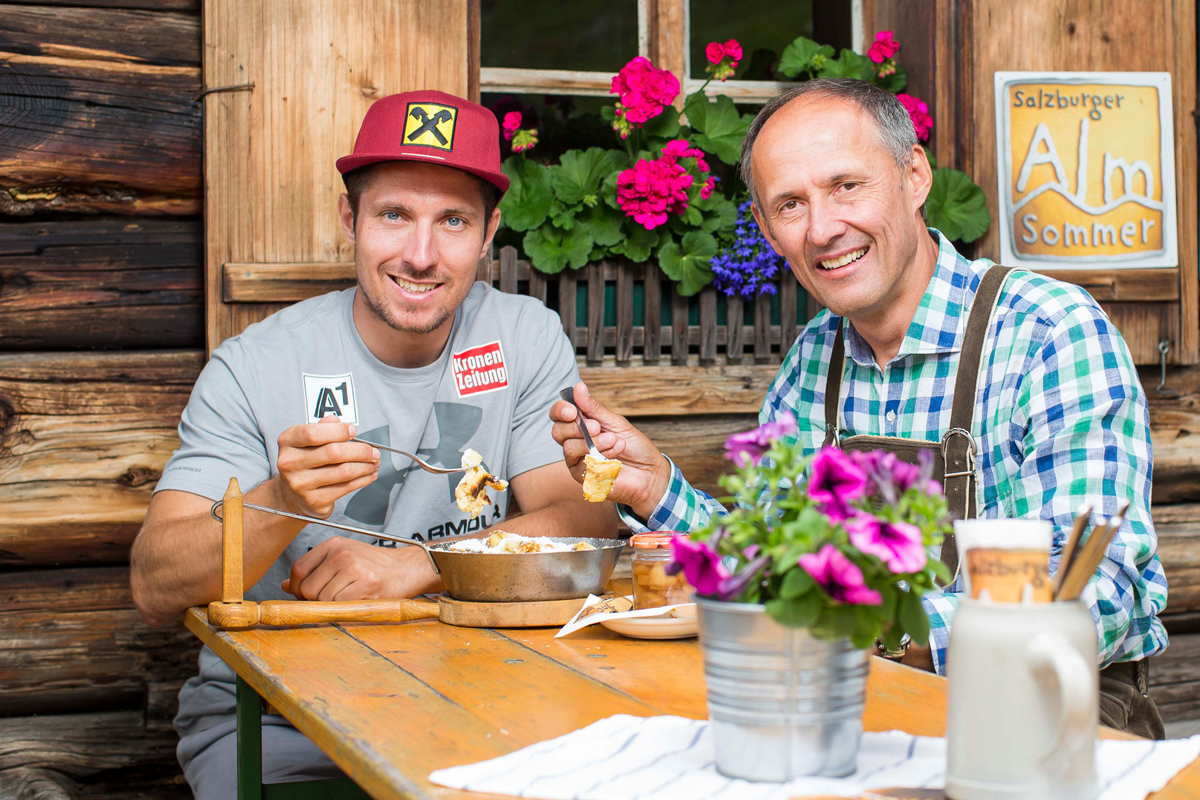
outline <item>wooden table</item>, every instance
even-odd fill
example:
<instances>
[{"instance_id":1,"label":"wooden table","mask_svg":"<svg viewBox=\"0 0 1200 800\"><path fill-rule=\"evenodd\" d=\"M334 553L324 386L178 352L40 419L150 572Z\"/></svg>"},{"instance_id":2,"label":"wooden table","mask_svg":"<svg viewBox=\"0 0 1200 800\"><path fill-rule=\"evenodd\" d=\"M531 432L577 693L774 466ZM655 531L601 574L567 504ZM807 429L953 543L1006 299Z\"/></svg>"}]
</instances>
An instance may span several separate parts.
<instances>
[{"instance_id":1,"label":"wooden table","mask_svg":"<svg viewBox=\"0 0 1200 800\"><path fill-rule=\"evenodd\" d=\"M200 608L186 614L186 625L276 709L321 747L350 777L375 798L483 798L429 784L427 777L432 770L485 760L570 732L617 713L647 716L666 714L702 719L707 717L701 656L696 639L655 642L628 639L594 626L557 641L554 629L460 629L429 620L393 625L349 624L221 632L210 627ZM864 720L866 730L900 729L916 735L944 736L946 713L945 681L940 677L872 658ZM1181 772L1154 800L1200 800L1199 761ZM1111 739L1126 735L1104 730Z\"/></svg>"}]
</instances>

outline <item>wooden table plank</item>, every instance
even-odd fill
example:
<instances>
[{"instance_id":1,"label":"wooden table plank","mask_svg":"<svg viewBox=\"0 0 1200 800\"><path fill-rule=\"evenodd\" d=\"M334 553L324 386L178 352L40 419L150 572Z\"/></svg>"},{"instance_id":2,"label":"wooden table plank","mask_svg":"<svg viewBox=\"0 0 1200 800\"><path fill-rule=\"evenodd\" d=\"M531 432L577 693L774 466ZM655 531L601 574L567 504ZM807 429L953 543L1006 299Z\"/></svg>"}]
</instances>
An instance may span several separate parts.
<instances>
[{"instance_id":1,"label":"wooden table plank","mask_svg":"<svg viewBox=\"0 0 1200 800\"><path fill-rule=\"evenodd\" d=\"M276 708L320 747L372 796L385 799L484 800L492 795L458 792L429 784L431 770L481 761L560 735L620 712L637 715L672 714L699 719L707 717L700 650L695 639L656 642L628 639L595 626L558 640L553 629L493 630L454 628L431 620L395 625L346 625L220 632L209 627L201 610L191 609L186 616L186 626L212 648ZM944 736L946 715L945 679L879 659L872 659L864 721L866 730L900 729L919 735ZM1200 764L1188 767L1151 800L1200 800ZM1132 738L1102 728L1101 738Z\"/></svg>"}]
</instances>

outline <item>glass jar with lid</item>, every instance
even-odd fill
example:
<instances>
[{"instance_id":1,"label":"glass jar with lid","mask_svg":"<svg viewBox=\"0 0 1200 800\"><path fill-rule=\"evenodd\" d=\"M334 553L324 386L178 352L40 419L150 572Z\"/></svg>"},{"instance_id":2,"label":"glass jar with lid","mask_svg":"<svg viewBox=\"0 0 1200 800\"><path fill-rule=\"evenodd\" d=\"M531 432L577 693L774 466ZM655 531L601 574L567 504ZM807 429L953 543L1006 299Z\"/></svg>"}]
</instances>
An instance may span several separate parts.
<instances>
[{"instance_id":1,"label":"glass jar with lid","mask_svg":"<svg viewBox=\"0 0 1200 800\"><path fill-rule=\"evenodd\" d=\"M653 608L690 602L694 591L682 571L674 575L667 574L666 567L673 559L670 543L672 538L678 535L686 536L686 533L666 532L635 534L629 541L632 548L631 563L634 609Z\"/></svg>"}]
</instances>

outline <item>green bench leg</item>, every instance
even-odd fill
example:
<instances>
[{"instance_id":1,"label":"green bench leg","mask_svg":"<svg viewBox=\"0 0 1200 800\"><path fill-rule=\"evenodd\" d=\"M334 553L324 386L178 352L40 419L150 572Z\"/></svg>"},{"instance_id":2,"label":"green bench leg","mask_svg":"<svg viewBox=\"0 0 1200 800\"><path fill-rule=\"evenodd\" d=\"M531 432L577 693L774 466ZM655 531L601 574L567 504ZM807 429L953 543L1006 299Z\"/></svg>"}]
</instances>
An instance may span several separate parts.
<instances>
[{"instance_id":1,"label":"green bench leg","mask_svg":"<svg viewBox=\"0 0 1200 800\"><path fill-rule=\"evenodd\" d=\"M348 778L292 782L266 785L262 783L262 722L261 697L238 675L236 689L237 750L237 772L238 800L370 800L370 796Z\"/></svg>"}]
</instances>

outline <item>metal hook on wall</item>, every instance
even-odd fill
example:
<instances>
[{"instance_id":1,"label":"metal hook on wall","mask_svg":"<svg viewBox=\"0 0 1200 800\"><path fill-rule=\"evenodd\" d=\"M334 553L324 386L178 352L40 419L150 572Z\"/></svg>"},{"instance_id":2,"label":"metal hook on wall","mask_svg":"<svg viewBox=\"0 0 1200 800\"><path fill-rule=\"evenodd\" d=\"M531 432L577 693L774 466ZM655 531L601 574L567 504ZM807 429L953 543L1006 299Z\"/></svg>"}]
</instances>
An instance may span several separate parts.
<instances>
[{"instance_id":1,"label":"metal hook on wall","mask_svg":"<svg viewBox=\"0 0 1200 800\"><path fill-rule=\"evenodd\" d=\"M1175 390L1165 388L1167 371L1167 355L1170 349L1170 340L1164 339L1158 343L1158 348L1161 358L1161 375L1160 382L1156 388L1156 392L1160 395L1165 396L1178 396L1179 392Z\"/></svg>"}]
</instances>

